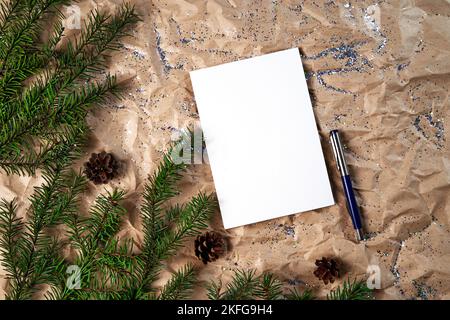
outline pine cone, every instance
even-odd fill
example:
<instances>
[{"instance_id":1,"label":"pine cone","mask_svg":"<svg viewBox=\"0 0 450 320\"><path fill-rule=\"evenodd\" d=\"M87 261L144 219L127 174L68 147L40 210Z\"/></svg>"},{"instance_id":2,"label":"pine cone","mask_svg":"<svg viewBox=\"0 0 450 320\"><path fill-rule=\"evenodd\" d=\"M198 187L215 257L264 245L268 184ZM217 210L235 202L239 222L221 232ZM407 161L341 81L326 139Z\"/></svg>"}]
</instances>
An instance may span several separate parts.
<instances>
[{"instance_id":1,"label":"pine cone","mask_svg":"<svg viewBox=\"0 0 450 320\"><path fill-rule=\"evenodd\" d=\"M217 233L213 232L205 232L207 233L197 236L195 243L195 254L198 258L202 260L204 264L214 261L219 258L219 257L224 251L225 243L221 235Z\"/></svg>"},{"instance_id":2,"label":"pine cone","mask_svg":"<svg viewBox=\"0 0 450 320\"><path fill-rule=\"evenodd\" d=\"M111 153L106 153L104 150L100 153L92 153L89 161L84 164L85 167L84 172L88 178L96 184L103 184L107 183L118 175L119 163L114 157Z\"/></svg>"},{"instance_id":3,"label":"pine cone","mask_svg":"<svg viewBox=\"0 0 450 320\"><path fill-rule=\"evenodd\" d=\"M326 284L330 283L334 283L335 277L339 277L339 271L337 262L333 259L331 258L329 259L325 257L324 257L320 260L316 260L315 264L316 264L317 267L315 271L314 270L314 275L321 280Z\"/></svg>"}]
</instances>

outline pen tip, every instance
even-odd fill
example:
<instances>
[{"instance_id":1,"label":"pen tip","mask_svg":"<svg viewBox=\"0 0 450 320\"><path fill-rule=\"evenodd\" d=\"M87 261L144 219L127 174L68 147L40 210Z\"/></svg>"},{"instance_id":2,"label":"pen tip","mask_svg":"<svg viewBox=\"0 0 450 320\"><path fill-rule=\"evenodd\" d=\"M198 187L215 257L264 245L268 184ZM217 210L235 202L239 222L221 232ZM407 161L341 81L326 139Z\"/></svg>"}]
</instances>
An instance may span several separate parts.
<instances>
[{"instance_id":1,"label":"pen tip","mask_svg":"<svg viewBox=\"0 0 450 320\"><path fill-rule=\"evenodd\" d=\"M364 235L364 234L361 228L360 229L356 229L356 237L358 241L362 241L365 240Z\"/></svg>"}]
</instances>

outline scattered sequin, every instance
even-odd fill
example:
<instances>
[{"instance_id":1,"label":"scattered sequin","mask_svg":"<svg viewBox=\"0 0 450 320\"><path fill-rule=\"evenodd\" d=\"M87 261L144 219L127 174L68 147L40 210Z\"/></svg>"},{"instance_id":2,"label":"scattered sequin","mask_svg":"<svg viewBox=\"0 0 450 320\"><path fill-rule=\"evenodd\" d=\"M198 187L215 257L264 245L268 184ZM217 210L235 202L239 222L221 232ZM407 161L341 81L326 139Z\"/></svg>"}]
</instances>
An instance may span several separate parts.
<instances>
[{"instance_id":1,"label":"scattered sequin","mask_svg":"<svg viewBox=\"0 0 450 320\"><path fill-rule=\"evenodd\" d=\"M332 75L349 73L352 72L365 72L367 68L372 68L372 66L368 59L358 53L357 48L365 44L365 40L348 44L341 44L340 46L328 48L314 55L309 56L307 55L302 55L303 60L316 60L331 56L338 61L345 60L344 67L307 72L306 75L307 80L313 77L316 77L320 85L336 92L348 94L355 94L348 90L330 85L325 81L323 77Z\"/></svg>"},{"instance_id":2,"label":"scattered sequin","mask_svg":"<svg viewBox=\"0 0 450 320\"><path fill-rule=\"evenodd\" d=\"M415 288L417 291L417 295L420 299L424 300L428 300L430 298L434 298L432 297L436 296L437 290L421 282L419 282L415 280L413 280L412 283Z\"/></svg>"},{"instance_id":3,"label":"scattered sequin","mask_svg":"<svg viewBox=\"0 0 450 320\"><path fill-rule=\"evenodd\" d=\"M416 130L421 133L423 137L427 140L431 138L429 134L422 126L422 119L426 119L426 122L430 125L434 132L434 137L436 140L435 144L439 147L442 147L445 140L444 133L444 124L442 120L434 120L431 112L427 113L421 114L416 117L413 123Z\"/></svg>"},{"instance_id":4,"label":"scattered sequin","mask_svg":"<svg viewBox=\"0 0 450 320\"><path fill-rule=\"evenodd\" d=\"M171 70L173 69L173 67L168 61L166 56L166 52L162 49L161 44L161 35L155 26L155 28L154 28L156 35L156 47L158 55L160 59L163 64L164 72L167 73Z\"/></svg>"},{"instance_id":5,"label":"scattered sequin","mask_svg":"<svg viewBox=\"0 0 450 320\"><path fill-rule=\"evenodd\" d=\"M132 53L133 56L140 60L145 58L145 54L137 50L133 50Z\"/></svg>"},{"instance_id":6,"label":"scattered sequin","mask_svg":"<svg viewBox=\"0 0 450 320\"><path fill-rule=\"evenodd\" d=\"M388 39L383 32L381 28L374 17L379 10L380 10L377 4L368 7L367 9L363 9L364 16L363 14L364 21L367 27L377 36L381 39L376 51L378 53L382 52L382 51L385 47L388 41Z\"/></svg>"}]
</instances>

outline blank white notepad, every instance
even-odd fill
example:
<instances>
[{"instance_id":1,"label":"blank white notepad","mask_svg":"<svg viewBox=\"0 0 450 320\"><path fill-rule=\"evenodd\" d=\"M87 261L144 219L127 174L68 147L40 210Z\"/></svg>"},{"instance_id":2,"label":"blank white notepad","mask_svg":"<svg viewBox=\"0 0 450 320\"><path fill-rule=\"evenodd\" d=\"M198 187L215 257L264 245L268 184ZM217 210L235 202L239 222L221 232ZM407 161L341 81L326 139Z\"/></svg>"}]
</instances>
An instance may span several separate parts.
<instances>
[{"instance_id":1,"label":"blank white notepad","mask_svg":"<svg viewBox=\"0 0 450 320\"><path fill-rule=\"evenodd\" d=\"M224 225L225 229L266 220L273 218L332 205L334 202L302 65L298 48L294 48L244 60L193 71L190 74L205 140Z\"/></svg>"}]
</instances>

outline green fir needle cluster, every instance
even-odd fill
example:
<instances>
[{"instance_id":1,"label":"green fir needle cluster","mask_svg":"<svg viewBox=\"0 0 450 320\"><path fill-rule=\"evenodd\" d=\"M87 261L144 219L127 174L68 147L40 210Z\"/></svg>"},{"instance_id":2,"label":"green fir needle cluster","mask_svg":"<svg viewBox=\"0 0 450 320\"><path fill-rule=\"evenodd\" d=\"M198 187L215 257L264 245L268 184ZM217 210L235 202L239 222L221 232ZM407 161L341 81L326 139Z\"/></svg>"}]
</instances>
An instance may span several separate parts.
<instances>
[{"instance_id":1,"label":"green fir needle cluster","mask_svg":"<svg viewBox=\"0 0 450 320\"><path fill-rule=\"evenodd\" d=\"M18 209L16 200L10 201L2 200L0 207L0 249L1 261L9 280L9 285L7 298L16 300L31 299L44 284L55 286L60 284L59 275L65 271L64 261L60 254L63 244L58 238L52 237L50 231L58 225L62 224L67 215L78 212L77 203L85 187L85 179L68 168L74 157L78 156L80 150L71 149L66 146L61 154L61 158L52 165L49 165L43 174L44 182L41 186L36 187L30 199L31 204L26 212L27 222L22 218L18 216Z\"/></svg>"},{"instance_id":2,"label":"green fir needle cluster","mask_svg":"<svg viewBox=\"0 0 450 320\"><path fill-rule=\"evenodd\" d=\"M316 299L311 289L307 289L300 293L296 288L290 290L286 293L284 292L282 282L271 273L264 273L258 277L254 269L244 270L237 269L232 279L225 287L220 280L219 282L211 281L207 286L207 295L209 299L214 300L312 300ZM327 296L327 300L368 300L373 299L373 290L369 289L364 281L352 280L346 279L342 285L331 291Z\"/></svg>"},{"instance_id":3,"label":"green fir needle cluster","mask_svg":"<svg viewBox=\"0 0 450 320\"><path fill-rule=\"evenodd\" d=\"M282 294L282 283L274 277L273 274L267 273L257 277L255 270L251 269L249 270L236 270L231 281L224 288L221 281L217 282L211 281L207 287L208 294L207 295L210 300L243 300L262 299L266 300L279 299Z\"/></svg>"},{"instance_id":4,"label":"green fir needle cluster","mask_svg":"<svg viewBox=\"0 0 450 320\"><path fill-rule=\"evenodd\" d=\"M367 287L366 281L360 281L347 279L342 285L333 290L327 295L327 299L332 300L369 300L373 299L373 290Z\"/></svg>"},{"instance_id":5,"label":"green fir needle cluster","mask_svg":"<svg viewBox=\"0 0 450 320\"><path fill-rule=\"evenodd\" d=\"M70 169L73 160L79 157L88 129L84 118L90 106L104 103L119 95L119 88L114 76L105 73L108 53L121 48L120 39L128 35L127 30L139 20L134 8L126 3L112 16L95 10L88 15L80 32L75 38L65 39L62 8L71 0L7 0L0 3L0 169L9 174L33 174L40 168L45 182L36 188L24 217L16 200L0 202L0 251L3 265L9 280L8 299L31 299L44 292L48 299L176 299L186 297L195 280L195 269L189 264L177 271L160 292L153 287L166 259L174 255L185 239L196 234L203 229L215 206L213 195L199 194L187 204L167 208L166 201L178 193L176 185L185 166L173 162L167 155L147 185L141 210L143 223L144 242L139 255L133 254L132 241L118 241L116 235L126 211L121 203L125 196L123 191L117 190L99 196L87 217L80 215L78 203L86 187L86 178ZM62 248L67 246L77 250L75 261L69 261L62 256ZM52 230L63 226L68 230L68 241L54 237ZM68 283L68 273L74 265L75 283Z\"/></svg>"},{"instance_id":6,"label":"green fir needle cluster","mask_svg":"<svg viewBox=\"0 0 450 320\"><path fill-rule=\"evenodd\" d=\"M42 284L50 288L44 291L46 298L75 300L94 299L178 299L187 298L196 279L195 271L193 265L187 264L175 273L160 291L153 285L158 278L166 260L175 254L185 239L197 234L207 226L207 222L216 208L215 196L201 193L191 199L187 204L168 206L167 201L178 194L176 184L182 176L185 164L175 164L169 156L165 155L157 170L151 177L145 188L141 210L144 240L139 253L134 253L131 239L118 240L117 235L126 210L122 205L125 196L124 192L117 190L98 196L88 215L84 216L79 213L78 204L80 197L85 189L86 179L64 167L57 167L45 173L45 183L35 189L27 215L27 222L17 216L17 207L14 201L10 202L3 201L0 207L0 246L2 257L2 264L6 270L10 286L8 293L8 299L30 299L42 292ZM51 236L50 229L64 224L67 230L69 241L65 242ZM69 260L61 255L62 246L68 246L77 252L76 259ZM67 272L71 270L71 266L75 266L75 280L73 284Z\"/></svg>"},{"instance_id":7,"label":"green fir needle cluster","mask_svg":"<svg viewBox=\"0 0 450 320\"><path fill-rule=\"evenodd\" d=\"M0 168L7 173L32 174L39 168L48 168L52 162L61 160L61 146L75 146L87 130L85 119L88 108L94 104L101 104L118 95L119 90L115 77L105 73L107 54L121 47L119 40L128 35L127 31L138 19L134 7L124 4L113 16L96 11L91 12L85 21L78 36L64 44L64 34L62 6L71 3L67 0L5 0L0 4Z\"/></svg>"}]
</instances>

